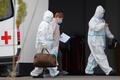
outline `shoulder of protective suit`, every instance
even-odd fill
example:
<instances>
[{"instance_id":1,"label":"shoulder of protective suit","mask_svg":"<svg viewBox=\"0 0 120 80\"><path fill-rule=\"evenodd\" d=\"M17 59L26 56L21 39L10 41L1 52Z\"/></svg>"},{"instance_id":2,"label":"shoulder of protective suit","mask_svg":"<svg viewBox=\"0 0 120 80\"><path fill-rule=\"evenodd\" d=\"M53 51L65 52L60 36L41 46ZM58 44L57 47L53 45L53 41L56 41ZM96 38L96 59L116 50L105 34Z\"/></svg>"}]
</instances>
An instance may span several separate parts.
<instances>
[{"instance_id":1,"label":"shoulder of protective suit","mask_svg":"<svg viewBox=\"0 0 120 80\"><path fill-rule=\"evenodd\" d=\"M89 24L94 22L95 21L95 17L92 17L89 22Z\"/></svg>"},{"instance_id":2,"label":"shoulder of protective suit","mask_svg":"<svg viewBox=\"0 0 120 80\"><path fill-rule=\"evenodd\" d=\"M48 23L44 21L43 21L39 24L39 28L44 28L48 26Z\"/></svg>"}]
</instances>

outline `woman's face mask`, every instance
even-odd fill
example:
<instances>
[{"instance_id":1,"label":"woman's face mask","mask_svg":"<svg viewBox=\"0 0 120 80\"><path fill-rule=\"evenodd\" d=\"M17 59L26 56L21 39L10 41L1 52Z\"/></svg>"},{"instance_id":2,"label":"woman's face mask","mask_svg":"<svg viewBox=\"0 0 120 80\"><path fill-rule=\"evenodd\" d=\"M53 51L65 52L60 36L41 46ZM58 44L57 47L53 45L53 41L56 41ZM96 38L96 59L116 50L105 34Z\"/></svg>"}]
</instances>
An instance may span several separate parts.
<instances>
[{"instance_id":1,"label":"woman's face mask","mask_svg":"<svg viewBox=\"0 0 120 80\"><path fill-rule=\"evenodd\" d=\"M57 18L58 25L59 23L60 25L63 21L63 19L61 18Z\"/></svg>"}]
</instances>

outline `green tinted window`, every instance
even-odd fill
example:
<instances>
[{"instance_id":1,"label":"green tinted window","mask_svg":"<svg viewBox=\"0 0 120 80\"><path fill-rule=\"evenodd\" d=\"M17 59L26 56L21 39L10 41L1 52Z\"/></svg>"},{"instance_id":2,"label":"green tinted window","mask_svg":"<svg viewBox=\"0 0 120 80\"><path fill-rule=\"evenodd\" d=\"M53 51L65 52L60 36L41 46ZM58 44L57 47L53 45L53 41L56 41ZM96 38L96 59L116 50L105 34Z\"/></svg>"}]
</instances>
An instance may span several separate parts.
<instances>
[{"instance_id":1,"label":"green tinted window","mask_svg":"<svg viewBox=\"0 0 120 80\"><path fill-rule=\"evenodd\" d=\"M12 0L0 0L0 21L5 20L13 16L14 15L13 6Z\"/></svg>"}]
</instances>

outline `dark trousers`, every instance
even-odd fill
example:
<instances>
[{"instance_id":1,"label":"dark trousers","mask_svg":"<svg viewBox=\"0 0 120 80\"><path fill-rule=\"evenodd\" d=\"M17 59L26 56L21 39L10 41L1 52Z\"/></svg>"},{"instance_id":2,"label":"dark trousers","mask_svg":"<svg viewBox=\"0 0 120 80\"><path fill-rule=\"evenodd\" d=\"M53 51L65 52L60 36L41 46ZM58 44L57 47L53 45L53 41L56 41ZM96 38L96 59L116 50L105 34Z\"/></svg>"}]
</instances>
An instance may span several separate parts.
<instances>
[{"instance_id":1,"label":"dark trousers","mask_svg":"<svg viewBox=\"0 0 120 80\"><path fill-rule=\"evenodd\" d=\"M59 71L63 71L62 66L62 53L59 49L58 53L58 57L57 58L59 66L58 67Z\"/></svg>"}]
</instances>

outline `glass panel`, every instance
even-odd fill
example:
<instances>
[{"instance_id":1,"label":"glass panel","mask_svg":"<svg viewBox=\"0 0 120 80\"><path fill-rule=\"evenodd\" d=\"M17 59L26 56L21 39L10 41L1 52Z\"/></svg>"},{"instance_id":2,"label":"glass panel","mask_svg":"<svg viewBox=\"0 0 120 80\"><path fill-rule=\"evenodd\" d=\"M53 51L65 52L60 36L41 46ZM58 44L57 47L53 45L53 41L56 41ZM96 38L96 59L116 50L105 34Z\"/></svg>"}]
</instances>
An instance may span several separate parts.
<instances>
[{"instance_id":1,"label":"glass panel","mask_svg":"<svg viewBox=\"0 0 120 80\"><path fill-rule=\"evenodd\" d=\"M0 0L0 21L2 21L10 18L13 17L14 13L12 0Z\"/></svg>"}]
</instances>

